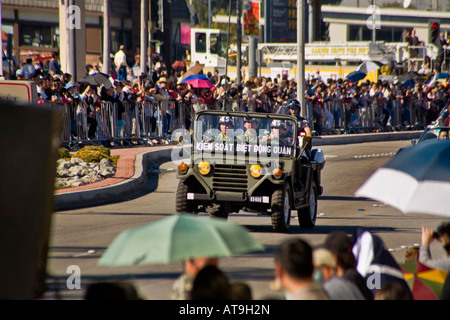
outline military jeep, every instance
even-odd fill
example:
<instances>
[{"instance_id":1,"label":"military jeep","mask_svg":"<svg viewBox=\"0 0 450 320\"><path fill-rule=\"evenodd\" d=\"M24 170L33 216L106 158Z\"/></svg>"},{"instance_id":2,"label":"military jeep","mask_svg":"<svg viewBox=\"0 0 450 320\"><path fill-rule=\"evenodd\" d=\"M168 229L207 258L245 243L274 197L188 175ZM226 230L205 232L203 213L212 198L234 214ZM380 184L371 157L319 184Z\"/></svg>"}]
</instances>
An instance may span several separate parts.
<instances>
[{"instance_id":1,"label":"military jeep","mask_svg":"<svg viewBox=\"0 0 450 320\"><path fill-rule=\"evenodd\" d=\"M317 198L322 193L321 172L325 163L322 151L317 149L310 150L310 137L303 137L298 128L297 118L289 115L247 112L234 112L206 110L196 113L190 144L190 156L179 163L177 174L179 181L176 198L176 210L180 213L191 213L206 212L215 217L227 218L229 213L244 211L270 215L273 229L279 232L288 232L291 219L291 210L297 210L299 224L301 228L309 229L315 227L317 212Z\"/></svg>"}]
</instances>

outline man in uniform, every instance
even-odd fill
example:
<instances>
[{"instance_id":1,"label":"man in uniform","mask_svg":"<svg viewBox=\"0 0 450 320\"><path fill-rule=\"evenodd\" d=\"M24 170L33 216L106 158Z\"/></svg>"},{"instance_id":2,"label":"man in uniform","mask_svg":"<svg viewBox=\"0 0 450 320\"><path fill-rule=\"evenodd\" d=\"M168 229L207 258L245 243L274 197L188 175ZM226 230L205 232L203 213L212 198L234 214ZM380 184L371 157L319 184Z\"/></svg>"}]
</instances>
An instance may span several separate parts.
<instances>
[{"instance_id":1,"label":"man in uniform","mask_svg":"<svg viewBox=\"0 0 450 320\"><path fill-rule=\"evenodd\" d=\"M256 128L257 130L258 125L258 121L256 119L249 117L245 117L244 120L244 124L245 130L244 137L245 143L250 144L248 143L253 144L257 143L258 138Z\"/></svg>"},{"instance_id":2,"label":"man in uniform","mask_svg":"<svg viewBox=\"0 0 450 320\"><path fill-rule=\"evenodd\" d=\"M232 118L228 116L223 116L219 118L219 126L220 132L216 140L219 141L226 141L231 137L227 136L227 131L229 130L233 130L234 128L234 122Z\"/></svg>"},{"instance_id":3,"label":"man in uniform","mask_svg":"<svg viewBox=\"0 0 450 320\"><path fill-rule=\"evenodd\" d=\"M299 101L295 99L290 99L287 104L288 110L289 108L290 115L294 116L298 121L298 131L304 131L308 137L311 135L311 130L309 126L308 121L304 118L300 116L301 106Z\"/></svg>"},{"instance_id":4,"label":"man in uniform","mask_svg":"<svg viewBox=\"0 0 450 320\"><path fill-rule=\"evenodd\" d=\"M288 146L292 145L293 139L292 134L289 130L287 126L287 124L285 120L280 120L276 119L272 121L271 126L271 131L270 135L262 140L263 142L266 141L278 141L279 144L284 146Z\"/></svg>"}]
</instances>

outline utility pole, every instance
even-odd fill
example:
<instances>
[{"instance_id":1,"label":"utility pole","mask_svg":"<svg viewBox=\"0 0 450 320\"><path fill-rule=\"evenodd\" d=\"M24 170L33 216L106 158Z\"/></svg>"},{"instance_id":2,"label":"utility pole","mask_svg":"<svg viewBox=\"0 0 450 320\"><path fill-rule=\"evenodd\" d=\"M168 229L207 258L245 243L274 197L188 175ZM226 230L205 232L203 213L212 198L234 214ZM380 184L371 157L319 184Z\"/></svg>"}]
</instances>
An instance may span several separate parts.
<instances>
[{"instance_id":1,"label":"utility pole","mask_svg":"<svg viewBox=\"0 0 450 320\"><path fill-rule=\"evenodd\" d=\"M148 1L150 0L141 0L141 32L140 37L141 35L140 54L140 62L141 74L147 74L147 61L148 39Z\"/></svg>"},{"instance_id":2,"label":"utility pole","mask_svg":"<svg viewBox=\"0 0 450 320\"><path fill-rule=\"evenodd\" d=\"M242 61L242 57L241 59L242 54L241 50L242 38L242 29L241 20L242 8L242 4L241 0L237 0L236 2L237 22L237 62L236 81L235 81L237 85L240 85L242 81L241 77Z\"/></svg>"},{"instance_id":3,"label":"utility pole","mask_svg":"<svg viewBox=\"0 0 450 320\"><path fill-rule=\"evenodd\" d=\"M68 73L72 75L72 81L76 81L77 79L77 61L76 38L76 30L72 25L69 24L72 22L68 21L70 22L66 23L66 28L69 29L67 33L68 39L68 51L70 59L68 61ZM72 8L74 8L75 4L75 0L70 0L66 1L67 8L66 13L68 16L71 9ZM69 26L70 25L70 29Z\"/></svg>"},{"instance_id":4,"label":"utility pole","mask_svg":"<svg viewBox=\"0 0 450 320\"><path fill-rule=\"evenodd\" d=\"M109 0L104 0L104 6L103 4L104 9L103 18L103 64L102 69L103 73L108 74L110 74L111 63L110 54L110 33L109 12Z\"/></svg>"},{"instance_id":5,"label":"utility pole","mask_svg":"<svg viewBox=\"0 0 450 320\"><path fill-rule=\"evenodd\" d=\"M307 109L305 103L305 66L304 51L305 41L304 37L305 33L305 27L304 23L305 19L305 15L304 4L305 0L297 0L297 53L298 51L297 60L297 98L301 105L301 116L307 119Z\"/></svg>"}]
</instances>

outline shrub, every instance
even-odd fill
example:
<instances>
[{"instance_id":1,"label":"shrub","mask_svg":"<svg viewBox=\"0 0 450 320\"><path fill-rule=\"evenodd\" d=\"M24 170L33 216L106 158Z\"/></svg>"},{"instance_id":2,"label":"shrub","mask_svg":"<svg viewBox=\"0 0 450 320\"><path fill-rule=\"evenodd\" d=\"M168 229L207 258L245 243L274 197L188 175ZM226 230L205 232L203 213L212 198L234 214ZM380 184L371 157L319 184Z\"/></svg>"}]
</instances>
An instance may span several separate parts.
<instances>
[{"instance_id":1,"label":"shrub","mask_svg":"<svg viewBox=\"0 0 450 320\"><path fill-rule=\"evenodd\" d=\"M70 152L67 148L62 147L58 149L59 160L60 159L71 159L72 156Z\"/></svg>"},{"instance_id":2,"label":"shrub","mask_svg":"<svg viewBox=\"0 0 450 320\"><path fill-rule=\"evenodd\" d=\"M74 153L73 157L79 158L86 162L99 162L103 159L106 158L111 160L115 167L116 165L117 167L117 163L119 156L111 156L110 149L107 148L103 146L86 146Z\"/></svg>"}]
</instances>

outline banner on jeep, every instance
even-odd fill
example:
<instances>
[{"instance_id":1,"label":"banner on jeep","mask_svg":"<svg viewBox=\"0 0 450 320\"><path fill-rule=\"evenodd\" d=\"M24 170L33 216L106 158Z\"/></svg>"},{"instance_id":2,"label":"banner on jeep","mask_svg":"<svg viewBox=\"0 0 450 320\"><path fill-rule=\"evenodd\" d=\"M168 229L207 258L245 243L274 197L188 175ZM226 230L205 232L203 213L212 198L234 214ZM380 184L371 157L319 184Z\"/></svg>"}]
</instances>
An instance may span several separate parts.
<instances>
[{"instance_id":1,"label":"banner on jeep","mask_svg":"<svg viewBox=\"0 0 450 320\"><path fill-rule=\"evenodd\" d=\"M235 142L223 142L225 143L217 142L195 142L195 151L203 152L226 153L237 153L250 154L267 155L276 154L280 156L293 156L293 149L292 147L274 143L270 144L251 144Z\"/></svg>"}]
</instances>

